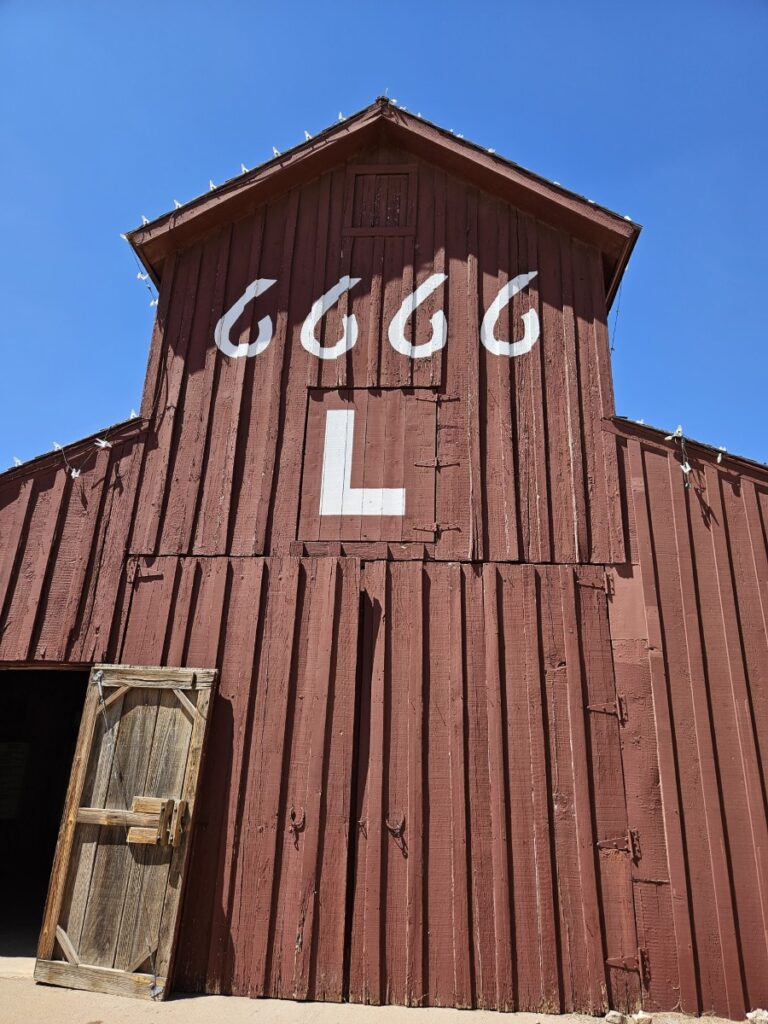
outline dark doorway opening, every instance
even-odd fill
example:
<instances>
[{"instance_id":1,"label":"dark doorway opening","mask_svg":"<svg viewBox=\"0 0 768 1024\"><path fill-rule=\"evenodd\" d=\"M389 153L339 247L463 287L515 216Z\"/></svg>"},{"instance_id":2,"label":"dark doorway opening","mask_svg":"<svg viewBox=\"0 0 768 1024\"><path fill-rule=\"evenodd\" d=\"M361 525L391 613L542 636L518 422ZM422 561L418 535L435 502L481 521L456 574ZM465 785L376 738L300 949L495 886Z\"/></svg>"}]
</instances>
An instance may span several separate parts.
<instances>
[{"instance_id":1,"label":"dark doorway opening","mask_svg":"<svg viewBox=\"0 0 768 1024\"><path fill-rule=\"evenodd\" d=\"M88 671L8 669L0 672L0 698L3 704L0 719L0 898L2 905L0 916L0 956L34 956L43 913L48 884L88 681Z\"/></svg>"}]
</instances>

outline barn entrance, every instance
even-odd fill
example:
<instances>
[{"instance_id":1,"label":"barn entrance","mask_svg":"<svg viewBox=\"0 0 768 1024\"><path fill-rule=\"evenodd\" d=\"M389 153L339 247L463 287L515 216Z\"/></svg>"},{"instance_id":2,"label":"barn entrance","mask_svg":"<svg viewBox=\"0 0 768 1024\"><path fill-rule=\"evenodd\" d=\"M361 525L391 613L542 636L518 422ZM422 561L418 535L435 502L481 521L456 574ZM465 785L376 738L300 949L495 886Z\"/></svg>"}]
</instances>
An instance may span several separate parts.
<instances>
[{"instance_id":1,"label":"barn entrance","mask_svg":"<svg viewBox=\"0 0 768 1024\"><path fill-rule=\"evenodd\" d=\"M37 670L0 670L0 690L3 712L0 716L0 899L3 903L0 918L0 956L34 956L40 928L67 784L69 779L88 678L87 671Z\"/></svg>"}]
</instances>

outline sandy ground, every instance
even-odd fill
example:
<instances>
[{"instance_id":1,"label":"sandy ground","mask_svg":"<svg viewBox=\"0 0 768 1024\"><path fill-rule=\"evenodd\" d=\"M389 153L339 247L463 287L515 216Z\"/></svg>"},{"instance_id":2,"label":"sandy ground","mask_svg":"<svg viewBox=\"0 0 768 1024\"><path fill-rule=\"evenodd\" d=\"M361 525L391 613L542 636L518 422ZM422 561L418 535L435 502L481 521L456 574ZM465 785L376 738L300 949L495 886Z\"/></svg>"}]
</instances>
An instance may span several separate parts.
<instances>
[{"instance_id":1,"label":"sandy ground","mask_svg":"<svg viewBox=\"0 0 768 1024\"><path fill-rule=\"evenodd\" d=\"M525 1013L500 1015L490 1011L466 1011L447 1009L419 1009L396 1007L366 1007L348 1004L301 1003L279 1000L252 1000L234 997L177 995L164 1003L151 1003L119 997L101 995L35 984L32 979L33 960L25 958L0 958L0 1024L143 1024L148 1021L169 1024L236 1024L253 1021L259 1024L492 1024L596 1024L596 1018L580 1015L551 1016ZM655 1014L652 1024L690 1024L696 1019L676 1014ZM719 1024L720 1018L706 1017L707 1024Z\"/></svg>"}]
</instances>

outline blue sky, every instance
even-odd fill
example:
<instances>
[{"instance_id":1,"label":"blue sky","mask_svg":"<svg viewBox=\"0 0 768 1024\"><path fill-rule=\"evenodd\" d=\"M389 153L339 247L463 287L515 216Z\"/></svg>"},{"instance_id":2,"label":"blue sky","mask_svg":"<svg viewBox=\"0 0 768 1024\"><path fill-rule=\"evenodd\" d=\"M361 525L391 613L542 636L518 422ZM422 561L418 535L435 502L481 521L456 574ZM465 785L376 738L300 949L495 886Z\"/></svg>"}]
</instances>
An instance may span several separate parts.
<instances>
[{"instance_id":1,"label":"blue sky","mask_svg":"<svg viewBox=\"0 0 768 1024\"><path fill-rule=\"evenodd\" d=\"M339 3L127 2L0 0L0 203L2 325L0 329L0 468L98 430L138 409L154 312L122 232L217 183L291 145L389 89L389 95L426 116L645 225L623 285L613 357L618 413L670 429L681 423L687 435L768 462L768 358L766 347L768 108L768 3L764 0L654 0L641 4L550 2Z\"/></svg>"}]
</instances>

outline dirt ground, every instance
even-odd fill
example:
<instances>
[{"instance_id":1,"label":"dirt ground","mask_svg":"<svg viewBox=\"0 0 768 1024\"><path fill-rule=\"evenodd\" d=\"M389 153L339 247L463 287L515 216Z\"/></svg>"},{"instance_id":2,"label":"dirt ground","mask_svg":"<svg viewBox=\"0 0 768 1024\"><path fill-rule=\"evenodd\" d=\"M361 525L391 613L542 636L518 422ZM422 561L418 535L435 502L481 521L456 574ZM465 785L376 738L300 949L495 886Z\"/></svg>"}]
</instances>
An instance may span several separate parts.
<instances>
[{"instance_id":1,"label":"dirt ground","mask_svg":"<svg viewBox=\"0 0 768 1024\"><path fill-rule=\"evenodd\" d=\"M154 1003L38 985L32 981L33 960L24 958L0 958L0 1024L144 1024L149 1021L167 1024L320 1024L492 1024L595 1024L596 1018L580 1015L553 1016L525 1013L500 1015L492 1011L474 1011L471 1015L466 1011L447 1009L419 1009L395 1007L366 1007L350 1004L301 1003L279 1000L255 1000L231 997L178 995L163 1003ZM653 1024L690 1024L696 1019L677 1014L658 1014L653 1016ZM721 1018L707 1017L706 1024L720 1024Z\"/></svg>"}]
</instances>

